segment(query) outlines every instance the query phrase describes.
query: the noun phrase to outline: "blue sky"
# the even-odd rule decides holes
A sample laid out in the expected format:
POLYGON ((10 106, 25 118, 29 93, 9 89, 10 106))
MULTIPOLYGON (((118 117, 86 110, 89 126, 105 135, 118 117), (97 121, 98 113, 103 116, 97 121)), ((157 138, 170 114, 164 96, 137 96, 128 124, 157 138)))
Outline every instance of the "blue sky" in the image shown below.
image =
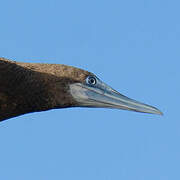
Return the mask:
POLYGON ((179 9, 180 4, 179 0, 129 0, 123 1, 113 0, 109 1, 105 0, 92 1, 74 0, 61 1, 55 0, 50 1, 42 0, 37 1, 3 0, 0 3, 1 8, 0 15, 1 26, 0 31, 0 56, 18 61, 29 62, 38 62, 68 64, 88 70, 94 73, 102 80, 123 94, 132 98, 157 107, 163 112, 165 116, 152 115, 125 111, 121 110, 76 108, 53 110, 41 113, 35 113, 29 114, 5 121, 0 124, 0 179, 9 180, 57 180, 61 179, 66 180, 152 180, 180 180, 180 142, 179 96, 180 88, 179 81, 180 73, 179 69, 180 65, 180 13, 179 9))

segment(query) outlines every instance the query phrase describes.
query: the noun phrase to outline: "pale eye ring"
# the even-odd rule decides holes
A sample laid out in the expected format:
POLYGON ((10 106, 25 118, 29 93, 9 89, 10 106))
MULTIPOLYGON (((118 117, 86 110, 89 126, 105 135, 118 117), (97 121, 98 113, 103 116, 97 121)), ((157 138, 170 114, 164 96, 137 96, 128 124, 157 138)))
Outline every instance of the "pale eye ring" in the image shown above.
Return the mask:
POLYGON ((95 85, 97 82, 96 78, 93 76, 88 76, 86 79, 86 83, 90 85, 95 85))

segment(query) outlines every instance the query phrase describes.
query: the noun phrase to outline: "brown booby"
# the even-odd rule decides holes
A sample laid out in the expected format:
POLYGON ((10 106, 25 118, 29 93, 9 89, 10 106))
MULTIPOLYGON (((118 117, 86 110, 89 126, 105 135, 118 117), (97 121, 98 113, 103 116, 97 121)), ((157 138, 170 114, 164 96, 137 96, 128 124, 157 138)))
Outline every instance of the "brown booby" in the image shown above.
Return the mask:
POLYGON ((121 94, 113 89, 109 86, 104 83, 92 73, 81 69, 65 65, 55 64, 29 63, 18 62, 9 60, 4 58, 0 58, 0 121, 8 119, 17 116, 22 115, 26 113, 35 112, 58 108, 77 107, 94 107, 113 108, 129 110, 147 113, 158 114, 162 114, 157 108, 147 105, 131 99, 121 94))

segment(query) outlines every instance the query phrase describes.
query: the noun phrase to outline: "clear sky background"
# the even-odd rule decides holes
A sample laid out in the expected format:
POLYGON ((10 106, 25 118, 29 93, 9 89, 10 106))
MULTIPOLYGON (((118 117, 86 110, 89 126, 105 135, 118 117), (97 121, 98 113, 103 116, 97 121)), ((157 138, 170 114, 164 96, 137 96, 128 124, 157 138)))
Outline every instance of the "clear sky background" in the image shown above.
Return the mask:
POLYGON ((89 1, 81 0, 48 0, 33 0, 29 1, 21 0, 0 0, 0 56, 18 61, 29 62, 38 62, 68 64, 88 70, 94 73, 102 80, 123 94, 140 101, 157 107, 163 112, 165 116, 151 115, 120 110, 102 109, 78 108, 62 109, 24 115, 0 123, 0 180, 110 180, 180 180, 180 174, 180 102, 179 98, 180 90, 180 9, 180 0, 128 0, 124 1, 116 0, 93 0, 89 1))

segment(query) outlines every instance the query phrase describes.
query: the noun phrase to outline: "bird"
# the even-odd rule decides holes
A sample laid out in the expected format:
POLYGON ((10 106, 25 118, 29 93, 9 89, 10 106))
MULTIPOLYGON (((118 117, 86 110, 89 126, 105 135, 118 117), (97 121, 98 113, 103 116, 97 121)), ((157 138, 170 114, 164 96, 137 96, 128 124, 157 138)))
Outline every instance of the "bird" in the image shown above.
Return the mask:
POLYGON ((65 108, 76 107, 89 107, 112 108, 121 109, 140 112, 147 113, 163 115, 161 111, 154 107, 137 101, 129 98, 121 94, 106 84, 102 81, 94 74, 85 70, 70 66, 61 64, 33 63, 29 63, 13 61, 5 58, 0 58, 0 121, 5 120, 28 113, 50 110, 51 109, 65 108))

